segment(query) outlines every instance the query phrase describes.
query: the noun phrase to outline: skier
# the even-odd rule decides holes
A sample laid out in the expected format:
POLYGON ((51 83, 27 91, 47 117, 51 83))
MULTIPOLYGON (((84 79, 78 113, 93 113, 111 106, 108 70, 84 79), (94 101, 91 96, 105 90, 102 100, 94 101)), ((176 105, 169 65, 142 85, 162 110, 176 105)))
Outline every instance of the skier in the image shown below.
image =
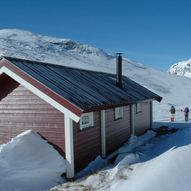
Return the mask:
POLYGON ((171 118, 171 122, 173 122, 175 117, 175 113, 176 111, 174 106, 172 105, 170 109, 171 118))
POLYGON ((189 112, 189 108, 187 107, 185 107, 184 111, 185 121, 188 121, 189 112))

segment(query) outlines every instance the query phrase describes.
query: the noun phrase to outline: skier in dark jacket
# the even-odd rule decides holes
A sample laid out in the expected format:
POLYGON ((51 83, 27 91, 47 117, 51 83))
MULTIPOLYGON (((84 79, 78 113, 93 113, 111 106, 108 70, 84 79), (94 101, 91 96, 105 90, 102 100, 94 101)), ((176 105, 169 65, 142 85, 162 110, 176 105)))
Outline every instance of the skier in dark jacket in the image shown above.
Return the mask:
POLYGON ((176 110, 174 106, 172 105, 170 109, 171 117, 171 122, 173 122, 175 117, 175 114, 176 110))
POLYGON ((189 108, 187 107, 185 107, 184 112, 185 117, 185 121, 188 121, 189 113, 189 108))

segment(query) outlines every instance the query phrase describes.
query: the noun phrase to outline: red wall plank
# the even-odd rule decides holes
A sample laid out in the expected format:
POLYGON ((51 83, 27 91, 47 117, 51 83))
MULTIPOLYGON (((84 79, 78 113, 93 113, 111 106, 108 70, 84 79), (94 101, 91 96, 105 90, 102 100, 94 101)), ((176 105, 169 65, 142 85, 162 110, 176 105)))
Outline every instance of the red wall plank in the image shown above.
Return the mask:
POLYGON ((1 97, 0 106, 0 144, 5 143, 18 134, 26 130, 31 129, 36 132, 47 138, 49 142, 57 146, 58 150, 64 154, 65 147, 64 136, 64 114, 57 110, 34 94, 10 78, 5 76, 4 77, 5 80, 2 80, 4 85, 0 86, 0 92, 1 97))
POLYGON ((85 130, 80 130, 79 125, 79 123, 74 123, 74 146, 75 170, 78 171, 85 167, 88 163, 96 158, 101 152, 101 147, 100 128, 100 112, 96 111, 98 112, 94 112, 94 127, 83 129, 85 130))
POLYGON ((124 106, 124 115, 123 119, 121 119, 115 120, 114 118, 115 114, 114 109, 110 109, 106 110, 106 153, 109 154, 119 147, 126 141, 127 141, 130 136, 130 107, 128 106, 124 106))

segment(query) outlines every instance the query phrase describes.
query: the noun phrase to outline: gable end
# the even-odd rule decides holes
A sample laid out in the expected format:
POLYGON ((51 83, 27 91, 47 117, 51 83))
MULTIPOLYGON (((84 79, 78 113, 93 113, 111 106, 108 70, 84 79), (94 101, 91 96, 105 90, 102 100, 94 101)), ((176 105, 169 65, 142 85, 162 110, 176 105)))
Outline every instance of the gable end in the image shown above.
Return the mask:
POLYGON ((80 118, 82 111, 81 109, 62 97, 57 94, 51 90, 43 84, 32 77, 17 67, 12 64, 11 63, 11 62, 4 58, 2 58, 0 62, 0 75, 3 73, 7 74, 9 76, 29 90, 54 107, 69 117, 76 122, 78 122, 80 118))

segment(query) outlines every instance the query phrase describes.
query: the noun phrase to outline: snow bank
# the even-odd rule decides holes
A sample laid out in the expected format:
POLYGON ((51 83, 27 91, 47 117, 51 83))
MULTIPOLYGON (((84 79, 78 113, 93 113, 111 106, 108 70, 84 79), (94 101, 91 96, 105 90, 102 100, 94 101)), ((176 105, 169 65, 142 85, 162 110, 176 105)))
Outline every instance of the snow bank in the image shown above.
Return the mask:
POLYGON ((191 144, 186 146, 180 147, 176 149, 168 151, 156 158, 150 161, 132 166, 133 170, 128 180, 126 181, 118 181, 116 187, 115 185, 111 191, 119 190, 124 191, 128 188, 128 191, 148 190, 149 191, 178 191, 183 190, 181 191, 186 191, 190 190, 191 186, 190 176, 191 168, 190 157, 191 159, 191 144))
POLYGON ((141 162, 130 166, 128 166, 132 160, 136 160, 136 152, 127 158, 124 158, 119 164, 120 168, 115 168, 110 170, 110 176, 114 177, 112 182, 107 190, 113 191, 117 190, 124 191, 128 190, 129 191, 147 190, 148 191, 181 191, 179 190, 186 191, 190 190, 191 184, 190 180, 191 170, 191 165, 190 161, 191 153, 191 129, 190 124, 187 123, 187 128, 181 128, 183 124, 178 123, 180 128, 180 130, 175 133, 155 138, 151 143, 150 141, 150 147, 145 146, 139 149, 143 155, 141 162), (113 175, 115 171, 115 177, 113 175))
POLYGON ((130 139, 125 145, 118 149, 117 154, 118 152, 118 155, 115 161, 115 165, 116 164, 120 161, 128 154, 132 152, 133 152, 134 149, 146 143, 156 135, 157 134, 153 131, 149 131, 149 129, 146 133, 138 137, 135 136, 130 139))
MULTIPOLYGON (((125 145, 118 150, 119 154, 122 152, 127 153, 122 160, 118 162, 116 166, 112 168, 108 166, 107 170, 100 171, 97 173, 88 177, 84 180, 80 180, 72 183, 66 183, 62 185, 50 190, 55 191, 77 190, 80 191, 84 190, 109 191, 137 191, 141 190, 145 191, 188 191, 191 187, 191 183, 190 179, 191 175, 191 165, 190 161, 191 155, 191 128, 189 123, 186 123, 188 128, 181 128, 184 123, 182 125, 179 123, 180 128, 177 132, 172 134, 160 136, 154 138, 148 142, 149 138, 152 138, 152 134, 153 133, 149 132, 142 136, 132 140, 131 144, 125 145)), ((118 158, 116 161, 120 160, 118 158)))
MULTIPOLYGON (((81 171, 75 175, 75 178, 78 179, 94 173, 101 169, 102 169, 107 166, 108 162, 109 161, 116 156, 117 156, 115 160, 115 165, 118 164, 125 156, 127 159, 127 155, 128 153, 128 158, 132 158, 130 155, 131 155, 131 152, 139 146, 143 145, 144 144, 154 137, 157 134, 153 131, 147 131, 146 133, 138 137, 135 136, 133 137, 121 147, 114 152, 106 158, 104 159, 100 156, 99 156, 93 161, 89 163, 87 167, 86 167, 81 171)), ((129 161, 129 165, 131 163, 132 165, 133 161, 129 161)), ((133 159, 129 159, 131 160, 133 159)), ((137 158, 136 159, 137 161, 137 158)))
MULTIPOLYGON (((144 135, 138 137, 134 137, 129 140, 131 141, 126 143, 128 144, 124 144, 121 148, 116 151, 117 157, 115 161, 116 166, 115 167, 108 170, 98 172, 98 173, 88 177, 87 179, 83 181, 84 182, 79 185, 84 185, 86 189, 87 187, 91 190, 101 190, 106 191, 104 190, 109 190, 111 184, 112 185, 115 179, 116 180, 118 181, 119 177, 123 177, 127 175, 124 174, 124 170, 128 169, 129 171, 129 165, 139 162, 140 160, 139 154, 133 152, 136 148, 147 143, 147 142, 155 136, 155 132, 151 131, 147 131, 144 135)), ((102 165, 104 161, 96 160, 96 166, 98 162, 101 162, 102 165)), ((109 158, 110 160, 110 155, 109 157, 105 159, 105 163, 109 158)), ((93 163, 89 166, 95 166, 93 163)))
POLYGON ((63 182, 61 175, 65 170, 65 161, 59 154, 56 150, 37 134, 30 130, 20 134, 14 138, 9 142, 0 146, 0 190, 12 191, 16 190, 23 191, 37 191, 41 191, 49 188, 58 184, 59 183, 63 182))
POLYGON ((103 159, 101 156, 97 156, 95 160, 90 162, 84 169, 75 175, 75 179, 77 179, 82 178, 86 176, 94 173, 103 168, 107 165, 107 159, 103 159))

